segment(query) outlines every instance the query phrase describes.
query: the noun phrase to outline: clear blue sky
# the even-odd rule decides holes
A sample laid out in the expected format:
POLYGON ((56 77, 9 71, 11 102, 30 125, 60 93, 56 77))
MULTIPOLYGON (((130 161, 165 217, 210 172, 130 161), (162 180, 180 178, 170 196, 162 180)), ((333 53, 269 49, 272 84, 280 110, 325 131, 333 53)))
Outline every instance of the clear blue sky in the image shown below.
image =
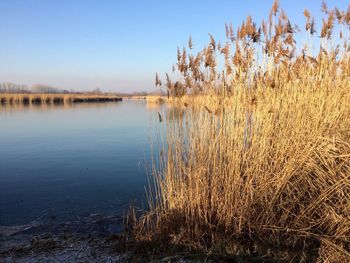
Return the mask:
MULTIPOLYGON (((163 73, 170 70, 171 66, 176 60, 176 48, 187 44, 188 38, 191 34, 195 45, 200 48, 207 44, 209 31, 217 39, 225 40, 224 21, 232 21, 234 28, 249 14, 258 22, 267 16, 273 1, 244 0, 205 0, 201 1, 179 0, 118 1, 96 0, 0 0, 0 82, 12 82, 20 84, 46 84, 61 88, 81 90, 88 90, 98 87, 104 90, 122 91, 153 90, 155 72, 163 73)), ((291 1, 281 0, 280 4, 286 10, 293 22, 304 25, 303 9, 308 8, 320 23, 320 11, 321 1, 312 0, 308 1, 297 0, 291 1)), ((350 2, 345 0, 327 1, 330 8, 336 5, 344 10, 350 2)))

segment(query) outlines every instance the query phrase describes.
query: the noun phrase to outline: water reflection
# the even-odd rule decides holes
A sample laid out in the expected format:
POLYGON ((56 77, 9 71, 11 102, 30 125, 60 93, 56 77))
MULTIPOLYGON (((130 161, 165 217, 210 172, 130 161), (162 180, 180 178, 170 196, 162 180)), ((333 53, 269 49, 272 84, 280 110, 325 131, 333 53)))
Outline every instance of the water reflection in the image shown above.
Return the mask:
POLYGON ((151 102, 153 103, 147 103, 147 109, 153 111, 159 112, 164 120, 168 121, 173 121, 183 119, 184 115, 186 111, 186 107, 177 105, 178 104, 166 103, 157 103, 151 102))

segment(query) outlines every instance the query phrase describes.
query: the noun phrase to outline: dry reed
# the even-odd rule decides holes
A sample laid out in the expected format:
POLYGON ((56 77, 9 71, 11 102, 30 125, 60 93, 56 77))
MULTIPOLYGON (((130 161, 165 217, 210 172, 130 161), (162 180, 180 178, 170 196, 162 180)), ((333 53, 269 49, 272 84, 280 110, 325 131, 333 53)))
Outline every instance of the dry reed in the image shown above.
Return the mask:
MULTIPOLYGON (((300 29, 292 24, 276 1, 273 6, 268 20, 258 27, 249 16, 234 36, 232 26, 226 26, 227 42, 220 48, 211 35, 209 45, 196 55, 179 50, 177 68, 181 77, 174 83, 167 74, 166 86, 168 91, 185 110, 181 117, 162 125, 166 131, 163 140, 159 165, 154 170, 154 183, 149 192, 150 209, 139 219, 133 219, 136 238, 141 241, 158 241, 164 244, 183 245, 210 253, 239 254, 257 254, 287 261, 303 262, 350 262, 350 54, 349 43, 350 11, 330 10, 323 3, 323 9, 326 15, 320 32, 321 42, 318 54, 312 55, 312 38, 316 31, 314 20, 308 10, 304 11, 309 40, 298 53, 295 35, 300 29), (334 47, 330 41, 337 30, 344 32, 347 37, 332 42, 340 43, 334 47), (221 62, 216 58, 223 55, 221 62)), ((157 75, 156 85, 162 85, 157 75)))

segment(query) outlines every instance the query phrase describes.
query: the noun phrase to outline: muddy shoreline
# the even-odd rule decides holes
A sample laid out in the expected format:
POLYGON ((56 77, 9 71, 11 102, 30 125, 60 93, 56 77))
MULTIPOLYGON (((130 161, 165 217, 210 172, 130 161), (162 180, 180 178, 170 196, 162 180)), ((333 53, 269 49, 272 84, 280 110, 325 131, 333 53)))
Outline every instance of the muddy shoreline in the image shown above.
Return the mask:
POLYGON ((18 226, 0 226, 0 262, 78 262, 82 260, 84 262, 128 262, 128 257, 125 251, 125 237, 121 234, 122 226, 122 218, 119 216, 111 215, 91 214, 91 215, 70 221, 54 223, 46 218, 41 218, 34 221, 29 224, 18 226))
POLYGON ((75 262, 102 262, 106 263, 143 262, 176 262, 180 263, 193 262, 198 262, 198 260, 189 259, 180 252, 169 251, 169 253, 154 254, 152 250, 148 251, 149 247, 145 248, 140 248, 133 239, 123 233, 122 228, 123 220, 121 216, 96 214, 92 214, 85 217, 81 217, 71 221, 55 223, 46 218, 41 218, 33 221, 29 224, 17 226, 0 226, 0 262, 14 262, 23 263, 46 262, 58 262, 62 263, 75 262))

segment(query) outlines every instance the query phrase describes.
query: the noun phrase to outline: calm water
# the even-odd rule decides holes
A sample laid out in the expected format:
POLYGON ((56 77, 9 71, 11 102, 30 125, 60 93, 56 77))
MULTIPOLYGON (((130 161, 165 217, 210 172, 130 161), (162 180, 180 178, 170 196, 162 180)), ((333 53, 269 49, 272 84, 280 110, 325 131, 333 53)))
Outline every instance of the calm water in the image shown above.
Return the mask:
POLYGON ((157 115, 157 111, 147 109, 145 101, 124 101, 123 102, 102 104, 83 104, 70 107, 57 107, 48 109, 37 107, 33 107, 22 109, 0 109, 0 225, 14 225, 28 223, 46 213, 63 220, 78 216, 88 215, 92 213, 119 214, 128 207, 131 199, 143 200, 147 183, 146 164, 150 159, 150 151, 149 140, 152 135, 151 126, 151 120, 157 115))

